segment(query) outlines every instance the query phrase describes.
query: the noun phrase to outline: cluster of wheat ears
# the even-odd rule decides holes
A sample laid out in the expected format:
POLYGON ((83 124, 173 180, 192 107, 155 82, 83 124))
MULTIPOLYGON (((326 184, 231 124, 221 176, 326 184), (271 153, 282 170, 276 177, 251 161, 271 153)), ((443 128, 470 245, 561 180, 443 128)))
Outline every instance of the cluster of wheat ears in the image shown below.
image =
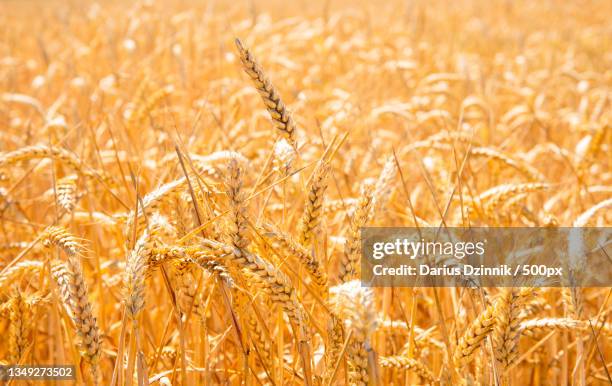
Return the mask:
POLYGON ((360 228, 367 226, 609 226, 612 219, 611 125, 612 69, 611 2, 460 2, 338 2, 200 3, 187 1, 87 4, 0 3, 0 323, 2 364, 74 364, 78 384, 123 385, 305 384, 310 385, 481 385, 610 384, 611 288, 365 288, 360 285, 360 228))

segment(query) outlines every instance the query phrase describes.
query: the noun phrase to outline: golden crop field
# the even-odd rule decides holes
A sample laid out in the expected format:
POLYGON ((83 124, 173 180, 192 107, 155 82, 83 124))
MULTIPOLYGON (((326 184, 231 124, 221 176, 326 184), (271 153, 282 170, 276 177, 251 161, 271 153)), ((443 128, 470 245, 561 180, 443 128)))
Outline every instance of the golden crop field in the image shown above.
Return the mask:
MULTIPOLYGON (((604 227, 612 225, 612 2, 608 1, 263 1, 4 1, 0 4, 0 365, 75 365, 76 384, 97 385, 588 385, 611 384, 611 288, 369 288, 360 286, 361 228, 368 226, 425 227, 604 227)), ((12 380, 7 385, 66 384, 55 380, 12 380)))

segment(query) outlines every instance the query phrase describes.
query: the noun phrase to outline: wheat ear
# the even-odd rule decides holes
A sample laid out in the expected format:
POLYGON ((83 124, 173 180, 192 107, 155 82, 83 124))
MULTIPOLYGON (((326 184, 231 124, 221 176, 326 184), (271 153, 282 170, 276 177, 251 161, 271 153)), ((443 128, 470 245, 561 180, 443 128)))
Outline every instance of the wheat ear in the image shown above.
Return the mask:
POLYGON ((248 221, 246 215, 246 197, 242 187, 242 170, 235 159, 231 159, 228 164, 228 175, 226 183, 227 195, 230 201, 230 214, 231 228, 229 232, 229 236, 234 247, 240 249, 244 249, 250 244, 250 240, 248 236, 248 221))
POLYGON ((180 260, 181 264, 186 263, 197 265, 212 275, 218 275, 230 288, 234 285, 233 280, 226 265, 220 261, 231 254, 233 249, 227 245, 228 252, 222 249, 214 250, 205 249, 199 246, 170 246, 162 244, 157 244, 152 248, 147 265, 147 274, 158 265, 166 261, 175 261, 180 260))
POLYGON ((90 364, 93 379, 97 380, 97 372, 98 360, 101 352, 100 335, 97 325, 96 319, 93 315, 91 305, 88 299, 88 290, 84 278, 81 265, 79 260, 84 248, 80 241, 66 230, 60 227, 50 226, 43 233, 41 239, 44 246, 49 247, 54 245, 62 249, 68 257, 67 262, 55 264, 52 269, 52 275, 56 281, 60 290, 63 302, 69 314, 75 325, 78 334, 81 340, 82 356, 90 364))
POLYGON ((313 240, 316 236, 318 226, 321 220, 324 197, 327 186, 326 178, 329 172, 329 165, 325 163, 320 163, 313 174, 308 190, 308 194, 303 213, 298 225, 299 233, 299 241, 303 246, 307 247, 311 246, 313 240))
POLYGON ((415 341, 417 338, 421 342, 439 349, 445 349, 445 344, 441 341, 431 336, 431 332, 418 326, 411 326, 402 320, 392 320, 380 318, 377 321, 377 331, 382 331, 388 333, 392 333, 406 335, 410 334, 411 330, 415 332, 415 341))
POLYGON ((87 297, 88 291, 84 279, 80 263, 76 257, 70 257, 66 263, 56 263, 52 268, 52 275, 59 287, 62 300, 66 309, 74 324, 78 335, 81 341, 82 355, 86 362, 90 364, 93 379, 97 380, 97 373, 98 363, 101 352, 100 335, 97 324, 96 319, 93 314, 91 305, 87 297))
POLYGON ((195 266, 184 260, 173 260, 173 278, 177 284, 178 305, 182 313, 186 315, 190 312, 195 315, 201 318, 205 317, 203 306, 198 295, 198 272, 195 266))
POLYGON ((276 128, 281 132, 290 143, 292 147, 297 148, 296 139, 296 126, 290 113, 281 99, 279 94, 254 57, 248 48, 246 48, 238 38, 235 42, 245 71, 252 80, 257 90, 261 96, 272 119, 276 128))
POLYGON ((261 323, 253 312, 247 312, 246 320, 249 330, 250 339, 257 348, 261 359, 266 368, 271 368, 273 363, 272 343, 264 330, 264 328, 261 323))
POLYGON ((492 336, 495 357, 498 362, 500 362, 504 369, 510 366, 514 361, 518 354, 518 341, 520 334, 521 312, 522 306, 528 298, 532 295, 533 291, 530 287, 520 289, 504 289, 495 304, 495 313, 496 319, 492 336))
POLYGON ((125 289, 125 302, 127 314, 131 319, 136 319, 144 307, 146 290, 145 283, 145 276, 147 269, 147 264, 150 260, 151 252, 153 248, 152 242, 152 238, 148 231, 145 231, 143 235, 139 238, 134 247, 128 254, 125 271, 124 285, 125 289))
MULTIPOLYGON (((153 191, 145 195, 142 199, 142 205, 138 205, 138 218, 138 229, 142 228, 146 222, 146 218, 145 213, 149 213, 156 212, 162 204, 168 201, 177 194, 184 190, 187 183, 187 179, 183 177, 164 184, 153 191)), ((135 211, 134 210, 122 217, 126 219, 124 228, 126 237, 126 243, 129 244, 132 240, 132 231, 135 211)))
POLYGON ((64 228, 56 226, 50 226, 43 231, 41 238, 42 244, 46 247, 57 246, 63 250, 69 257, 77 257, 81 255, 84 250, 84 246, 80 240, 71 234, 64 228))
POLYGON ((494 305, 488 305, 485 309, 471 324, 460 339, 456 348, 455 349, 453 359, 456 366, 461 367, 467 365, 472 359, 477 348, 479 348, 484 339, 491 333, 495 324, 495 309, 494 305))
POLYGON ((588 225, 593 217, 600 211, 610 207, 612 207, 612 198, 610 198, 600 202, 587 210, 577 217, 573 224, 574 227, 584 227, 588 225))
POLYGON ((76 176, 69 176, 63 178, 59 180, 56 187, 57 201, 58 206, 63 209, 67 213, 72 213, 76 203, 76 193, 77 189, 76 182, 76 176))
POLYGON ((325 363, 325 369, 323 375, 324 384, 329 384, 333 375, 337 363, 340 359, 341 352, 344 342, 344 332, 342 323, 340 319, 332 314, 329 320, 327 330, 328 334, 326 344, 325 355, 324 359, 325 363))
POLYGON ((24 277, 32 276, 39 272, 43 268, 43 263, 39 261, 31 260, 27 260, 25 261, 21 261, 16 264, 12 266, 0 275, 0 296, 5 290, 9 289, 11 284, 18 283, 19 280, 24 277))
POLYGON ((282 177, 286 177, 291 173, 293 162, 296 156, 296 152, 294 148, 288 143, 286 139, 282 138, 274 144, 274 156, 272 162, 273 166, 273 170, 277 173, 282 177))
POLYGON ((394 368, 401 369, 410 370, 417 374, 424 380, 429 383, 435 382, 435 377, 430 369, 427 368, 424 364, 419 361, 415 359, 404 356, 389 356, 385 357, 379 357, 379 363, 381 367, 394 368))
MULTIPOLYGON (((212 251, 217 256, 210 256, 222 259, 222 263, 243 274, 247 279, 253 279, 263 290, 267 292, 273 302, 281 306, 283 310, 294 323, 300 328, 303 339, 308 339, 310 334, 306 327, 307 315, 301 303, 297 297, 295 289, 289 278, 283 272, 268 261, 261 257, 235 245, 229 245, 211 240, 203 240, 200 242, 212 251)), ((239 245, 244 245, 242 241, 246 236, 241 235, 239 231, 242 227, 236 226, 232 232, 232 241, 239 245)), ((234 219, 242 217, 245 209, 233 208, 234 219)), ((232 201, 232 206, 243 205, 243 201, 232 201)))
POLYGON ((30 343, 30 334, 33 321, 31 308, 24 299, 23 295, 19 290, 15 290, 13 295, 9 302, 9 315, 10 325, 8 334, 9 336, 9 358, 11 362, 15 364, 20 363, 22 357, 30 343))
POLYGON ((360 265, 361 239, 360 228, 366 225, 370 217, 372 207, 374 203, 373 186, 369 184, 364 184, 361 195, 357 203, 351 220, 345 247, 345 251, 341 261, 340 270, 340 281, 345 282, 358 278, 360 271, 360 265))
POLYGON ((349 383, 357 385, 367 385, 370 380, 370 376, 368 354, 370 350, 370 338, 375 328, 376 322, 375 312, 373 301, 373 291, 369 288, 361 287, 361 283, 357 280, 353 280, 331 288, 330 291, 331 297, 330 302, 334 310, 343 322, 344 331, 351 332, 351 339, 347 350, 349 367, 349 383))
MULTIPOLYGON (((524 194, 543 191, 550 188, 549 184, 537 182, 533 182, 531 183, 507 184, 496 186, 480 194, 476 202, 483 202, 484 206, 485 214, 490 217, 494 217, 497 208, 503 203, 513 197, 524 194)), ((473 206, 476 203, 472 203, 473 206)))
POLYGON ((382 209, 383 209, 390 197, 393 189, 393 181, 397 175, 398 171, 394 156, 390 155, 387 159, 381 172, 376 182, 373 195, 375 198, 375 202, 372 210, 374 216, 382 209))
POLYGON ((304 266, 312 278, 313 282, 321 289, 326 288, 327 282, 327 275, 324 268, 316 258, 287 234, 280 231, 269 224, 264 224, 265 231, 264 235, 284 251, 297 258, 300 264, 304 266))
POLYGON ((273 302, 280 305, 284 311, 300 328, 305 339, 308 339, 309 333, 306 328, 307 316, 303 307, 297 297, 295 289, 289 278, 285 274, 270 263, 259 256, 243 251, 238 251, 233 255, 234 263, 242 267, 242 271, 249 279, 254 279, 259 286, 267 292, 273 302))
MULTIPOLYGON (((578 320, 570 318, 542 318, 540 319, 532 319, 521 322, 519 329, 522 335, 530 336, 534 336, 539 332, 547 330, 576 331, 589 331, 591 327, 588 320, 578 320)), ((601 326, 600 331, 605 334, 609 334, 612 330, 612 326, 606 323, 602 326, 593 322, 593 327, 597 332, 601 326)))
POLYGON ((128 120, 127 126, 131 129, 140 129, 142 125, 145 120, 160 102, 170 95, 174 90, 172 86, 166 86, 161 88, 154 92, 142 102, 137 104, 137 108, 133 111, 128 120))
POLYGON ((71 166, 75 170, 80 172, 84 175, 92 177, 96 175, 96 172, 84 166, 83 162, 75 155, 69 151, 65 149, 57 147, 51 147, 43 145, 31 145, 13 151, 0 154, 0 167, 7 167, 15 164, 19 162, 33 159, 50 158, 57 160, 71 166))

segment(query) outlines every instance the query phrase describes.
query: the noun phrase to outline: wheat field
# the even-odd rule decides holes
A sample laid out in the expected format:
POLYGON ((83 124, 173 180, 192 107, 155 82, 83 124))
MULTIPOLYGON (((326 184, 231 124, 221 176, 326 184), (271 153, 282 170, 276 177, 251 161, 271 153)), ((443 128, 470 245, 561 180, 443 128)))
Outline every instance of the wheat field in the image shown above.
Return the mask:
MULTIPOLYGON (((394 1, 193 1, 171 0, 127 2, 2 1, 0 10, 0 364, 75 365, 76 384, 121 385, 588 385, 611 384, 611 288, 368 288, 360 286, 360 228, 367 226, 470 226, 513 227, 611 226, 612 208, 612 1, 394 1)), ((11 380, 5 384, 67 384, 62 382, 11 380)))

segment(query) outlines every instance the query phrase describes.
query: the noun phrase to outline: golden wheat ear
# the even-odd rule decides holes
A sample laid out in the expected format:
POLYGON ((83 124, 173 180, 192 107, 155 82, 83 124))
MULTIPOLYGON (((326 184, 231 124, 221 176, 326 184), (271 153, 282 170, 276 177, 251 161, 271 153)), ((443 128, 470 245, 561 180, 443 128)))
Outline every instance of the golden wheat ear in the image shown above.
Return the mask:
POLYGON ((392 368, 403 369, 412 371, 421 377, 425 381, 429 383, 435 383, 435 377, 431 370, 421 362, 415 359, 403 356, 388 356, 386 357, 380 357, 379 362, 380 366, 384 368, 392 368))
POLYGON ((323 214, 323 205, 325 196, 325 192, 327 188, 327 178, 330 168, 328 164, 321 162, 313 174, 308 190, 303 213, 298 225, 299 233, 298 241, 306 248, 310 247, 317 235, 317 231, 323 214))
POLYGON ((26 301, 22 293, 16 288, 8 304, 9 318, 10 324, 8 333, 9 347, 9 358, 12 363, 20 363, 27 351, 28 346, 32 343, 30 337, 34 323, 31 306, 26 301))
POLYGON ((360 274, 360 265, 361 237, 360 228, 366 225, 371 216, 372 208, 375 203, 374 190, 374 186, 368 183, 364 183, 360 197, 355 205, 354 212, 352 216, 345 245, 345 252, 341 259, 341 263, 339 268, 340 280, 344 283, 358 278, 360 274))
POLYGON ((372 375, 369 355, 372 335, 376 326, 376 319, 374 307, 374 294, 371 288, 361 287, 361 281, 353 280, 330 288, 330 303, 334 311, 342 322, 345 330, 352 332, 347 349, 347 354, 349 369, 348 375, 350 384, 367 385, 372 381, 372 375))
POLYGON ((248 48, 247 49, 237 37, 235 43, 240 55, 244 70, 254 83, 255 87, 261 96, 266 108, 274 123, 275 128, 279 130, 284 137, 288 140, 292 147, 297 148, 296 135, 296 126, 291 114, 281 99, 280 95, 248 48))
POLYGON ((52 267, 52 275, 56 282, 60 290, 61 299, 68 314, 73 321, 76 332, 80 339, 80 343, 82 351, 81 355, 85 361, 89 364, 92 379, 97 379, 98 373, 99 360, 102 352, 101 347, 101 340, 96 318, 94 317, 91 304, 88 298, 88 289, 85 282, 81 266, 76 256, 71 256, 66 263, 55 263, 52 267))
POLYGON ((76 204, 77 197, 77 193, 76 176, 72 175, 63 178, 59 180, 56 186, 56 192, 57 196, 56 201, 57 205, 64 211, 69 214, 72 212, 76 204))
POLYGON ((473 358, 475 352, 487 336, 492 332, 495 325, 495 309, 494 305, 489 305, 478 317, 473 320, 468 328, 460 339, 455 349, 453 359, 456 367, 460 368, 468 364, 473 358))

